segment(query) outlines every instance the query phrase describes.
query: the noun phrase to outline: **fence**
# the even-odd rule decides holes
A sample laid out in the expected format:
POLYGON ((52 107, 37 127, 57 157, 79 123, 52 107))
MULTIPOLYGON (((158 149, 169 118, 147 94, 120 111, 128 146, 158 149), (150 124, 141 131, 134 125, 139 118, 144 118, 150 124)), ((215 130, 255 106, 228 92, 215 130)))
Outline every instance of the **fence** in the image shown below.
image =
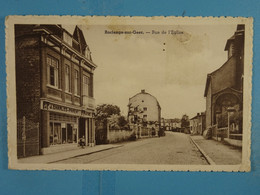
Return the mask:
POLYGON ((25 115, 22 119, 18 119, 17 122, 17 154, 18 158, 36 155, 39 155, 39 149, 40 151, 39 144, 39 123, 36 123, 30 120, 26 119, 25 115))
MULTIPOLYGON (((141 127, 141 136, 151 136, 152 134, 152 128, 145 127, 141 127)), ((154 131, 155 131, 155 130, 154 129, 154 131)))
POLYGON ((242 140, 243 124, 242 126, 243 118, 243 111, 230 111, 232 112, 227 112, 220 114, 217 115, 217 125, 212 126, 212 136, 215 137, 228 138, 238 140, 242 140))

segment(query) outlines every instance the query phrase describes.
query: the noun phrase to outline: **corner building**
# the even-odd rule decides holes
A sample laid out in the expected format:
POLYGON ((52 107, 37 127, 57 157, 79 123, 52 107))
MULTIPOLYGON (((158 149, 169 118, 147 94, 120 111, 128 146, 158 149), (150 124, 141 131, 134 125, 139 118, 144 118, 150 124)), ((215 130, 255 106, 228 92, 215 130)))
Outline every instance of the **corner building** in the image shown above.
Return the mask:
POLYGON ((142 123, 144 122, 150 124, 148 123, 153 123, 155 124, 151 125, 155 127, 156 134, 157 136, 161 126, 161 109, 160 105, 158 101, 155 97, 148 93, 143 89, 140 93, 138 93, 129 99, 128 110, 128 120, 131 127, 133 128, 133 125, 137 123, 142 123))
POLYGON ((93 79, 94 71, 97 66, 93 63, 90 50, 87 44, 82 31, 78 26, 75 27, 73 35, 59 25, 15 25, 15 42, 16 64, 16 82, 17 104, 17 153, 18 157, 25 156, 30 156, 56 152, 70 149, 77 146, 78 139, 84 136, 88 146, 95 146, 95 128, 94 123, 95 101, 93 95, 93 79), (21 130, 24 138, 21 142, 21 130), (36 128, 30 128, 36 124, 36 128))

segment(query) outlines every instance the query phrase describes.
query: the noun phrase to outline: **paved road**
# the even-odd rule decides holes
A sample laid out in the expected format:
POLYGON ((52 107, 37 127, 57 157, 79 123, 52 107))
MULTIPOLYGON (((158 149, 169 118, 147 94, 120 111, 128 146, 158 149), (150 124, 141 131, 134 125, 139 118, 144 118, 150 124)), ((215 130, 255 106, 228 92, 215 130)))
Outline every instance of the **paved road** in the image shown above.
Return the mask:
POLYGON ((88 155, 76 157, 58 162, 59 163, 76 163, 85 164, 89 163, 96 164, 157 164, 163 164, 200 165, 207 165, 207 162, 198 150, 191 141, 188 135, 181 133, 166 132, 166 136, 162 137, 149 138, 143 139, 136 141, 124 143, 122 147, 117 148, 96 153, 88 155))

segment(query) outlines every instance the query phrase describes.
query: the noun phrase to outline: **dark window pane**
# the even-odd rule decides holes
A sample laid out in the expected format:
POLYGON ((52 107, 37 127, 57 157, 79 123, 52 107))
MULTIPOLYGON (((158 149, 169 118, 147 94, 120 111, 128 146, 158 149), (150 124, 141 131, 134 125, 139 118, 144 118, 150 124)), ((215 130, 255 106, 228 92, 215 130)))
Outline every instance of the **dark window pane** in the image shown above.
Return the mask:
POLYGON ((50 84, 54 86, 55 84, 55 72, 54 67, 50 66, 50 84))

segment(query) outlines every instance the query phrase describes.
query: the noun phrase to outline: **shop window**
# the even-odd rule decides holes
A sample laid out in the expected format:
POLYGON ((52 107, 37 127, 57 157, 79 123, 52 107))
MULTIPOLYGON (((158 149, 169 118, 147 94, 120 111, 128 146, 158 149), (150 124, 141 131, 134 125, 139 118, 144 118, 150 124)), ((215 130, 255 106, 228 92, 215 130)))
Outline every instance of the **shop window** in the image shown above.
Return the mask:
POLYGON ((74 91, 76 95, 79 95, 79 85, 78 87, 79 81, 79 72, 80 71, 76 70, 73 72, 75 73, 74 82, 74 91))
POLYGON ((61 127, 60 123, 55 123, 51 122, 50 125, 50 145, 62 144, 60 143, 62 143, 61 138, 61 127))
POLYGON ((71 78, 70 74, 71 76, 70 71, 71 73, 70 68, 70 66, 68 65, 66 65, 65 72, 65 91, 70 92, 71 92, 71 79, 69 78, 71 78))
POLYGON ((77 128, 74 128, 72 124, 68 124, 62 123, 64 124, 62 130, 62 142, 63 144, 70 143, 77 143, 77 128))
POLYGON ((47 68, 48 80, 48 84, 54 86, 58 88, 59 86, 59 65, 58 60, 52 57, 48 56, 47 58, 47 62, 48 70, 47 68))

